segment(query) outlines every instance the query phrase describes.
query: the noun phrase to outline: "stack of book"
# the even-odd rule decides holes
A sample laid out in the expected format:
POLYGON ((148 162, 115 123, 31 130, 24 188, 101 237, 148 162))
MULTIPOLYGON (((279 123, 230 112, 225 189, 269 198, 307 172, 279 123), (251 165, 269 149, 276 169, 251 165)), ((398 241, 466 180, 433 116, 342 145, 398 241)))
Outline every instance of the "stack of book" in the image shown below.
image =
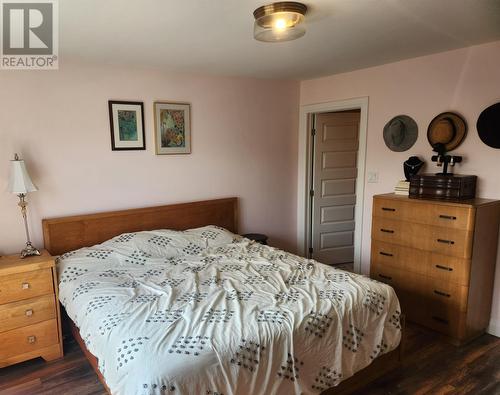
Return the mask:
POLYGON ((409 181, 402 180, 398 182, 395 187, 395 194, 400 195, 409 195, 410 183, 409 181))

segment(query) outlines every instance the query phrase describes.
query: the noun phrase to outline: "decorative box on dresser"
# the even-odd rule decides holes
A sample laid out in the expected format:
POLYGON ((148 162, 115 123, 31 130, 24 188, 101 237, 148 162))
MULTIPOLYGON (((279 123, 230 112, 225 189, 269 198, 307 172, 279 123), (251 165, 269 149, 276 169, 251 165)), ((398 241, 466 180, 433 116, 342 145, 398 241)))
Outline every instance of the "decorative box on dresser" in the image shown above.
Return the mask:
POLYGON ((0 257, 0 368, 37 357, 42 357, 47 361, 63 357, 57 278, 54 258, 47 251, 43 251, 41 255, 20 259, 18 255, 0 257))
POLYGON ((499 231, 500 201, 485 199, 457 201, 415 199, 393 194, 375 195, 373 202, 371 263, 371 278, 393 285, 407 319, 444 334, 455 344, 462 344, 484 333, 490 318, 499 231))

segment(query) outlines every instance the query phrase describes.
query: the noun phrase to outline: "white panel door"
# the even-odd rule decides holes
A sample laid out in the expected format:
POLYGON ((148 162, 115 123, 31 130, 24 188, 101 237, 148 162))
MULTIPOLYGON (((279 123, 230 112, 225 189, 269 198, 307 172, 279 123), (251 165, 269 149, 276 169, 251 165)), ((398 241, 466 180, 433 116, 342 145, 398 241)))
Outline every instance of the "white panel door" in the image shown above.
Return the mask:
POLYGON ((315 114, 315 132, 313 150, 313 178, 312 185, 314 193, 312 197, 312 257, 318 261, 327 264, 337 264, 350 263, 354 261, 354 241, 355 219, 356 187, 359 125, 360 115, 359 111, 315 114))

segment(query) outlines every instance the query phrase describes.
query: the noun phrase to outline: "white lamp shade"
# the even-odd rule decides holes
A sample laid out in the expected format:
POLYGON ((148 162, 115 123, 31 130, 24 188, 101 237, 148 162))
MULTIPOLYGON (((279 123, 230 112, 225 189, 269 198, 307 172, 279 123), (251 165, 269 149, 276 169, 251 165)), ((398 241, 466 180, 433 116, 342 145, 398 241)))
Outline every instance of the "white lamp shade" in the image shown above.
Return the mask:
POLYGON ((37 187, 33 183, 27 171, 25 164, 23 160, 11 160, 11 168, 9 182, 8 187, 8 191, 15 194, 25 194, 29 192, 37 191, 37 187))

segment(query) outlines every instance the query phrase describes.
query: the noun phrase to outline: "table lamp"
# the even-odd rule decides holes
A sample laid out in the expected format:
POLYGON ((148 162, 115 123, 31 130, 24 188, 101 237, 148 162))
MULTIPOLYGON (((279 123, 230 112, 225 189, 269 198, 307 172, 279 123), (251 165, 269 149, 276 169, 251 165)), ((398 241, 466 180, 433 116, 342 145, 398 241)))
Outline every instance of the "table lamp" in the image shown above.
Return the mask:
POLYGON ((27 241, 26 242, 26 246, 21 252, 20 257, 23 258, 34 255, 40 255, 40 251, 33 246, 30 240, 27 218, 27 204, 26 197, 27 193, 37 191, 37 187, 33 183, 27 171, 24 161, 16 154, 15 155, 14 160, 11 160, 11 169, 8 187, 8 191, 18 196, 20 200, 18 204, 21 209, 21 212, 23 217, 27 241))

